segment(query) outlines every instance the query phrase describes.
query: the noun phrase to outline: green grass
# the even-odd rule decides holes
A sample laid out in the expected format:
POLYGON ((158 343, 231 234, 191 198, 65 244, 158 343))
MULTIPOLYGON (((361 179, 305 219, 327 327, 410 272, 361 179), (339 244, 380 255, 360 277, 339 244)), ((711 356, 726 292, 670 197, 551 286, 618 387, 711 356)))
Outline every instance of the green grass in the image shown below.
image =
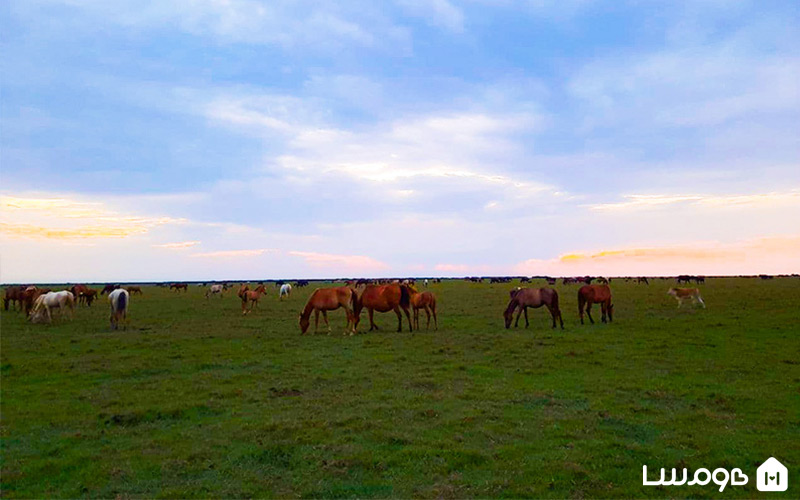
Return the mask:
POLYGON ((700 287, 709 309, 679 309, 665 291, 673 283, 657 280, 649 286, 614 281, 615 323, 580 326, 576 315, 576 285, 558 285, 567 329, 551 331, 549 316, 544 309, 532 311, 530 329, 503 329, 502 313, 511 286, 448 281, 430 287, 439 297, 440 331, 397 334, 394 314, 375 316, 382 331, 345 338, 343 312, 330 314, 334 335, 300 336, 296 318, 314 284, 281 303, 273 289, 254 313, 242 318, 236 296, 204 300, 201 288, 191 286, 188 295, 151 287, 132 299, 128 331, 110 332, 106 300, 76 311, 74 320, 34 326, 13 311, 1 314, 2 497, 757 497, 754 468, 771 455, 782 461, 790 470, 789 499, 800 488, 800 279, 712 279, 700 287), (715 486, 642 487, 641 470, 647 467, 740 468, 751 477, 746 487, 728 487, 720 494, 715 486))

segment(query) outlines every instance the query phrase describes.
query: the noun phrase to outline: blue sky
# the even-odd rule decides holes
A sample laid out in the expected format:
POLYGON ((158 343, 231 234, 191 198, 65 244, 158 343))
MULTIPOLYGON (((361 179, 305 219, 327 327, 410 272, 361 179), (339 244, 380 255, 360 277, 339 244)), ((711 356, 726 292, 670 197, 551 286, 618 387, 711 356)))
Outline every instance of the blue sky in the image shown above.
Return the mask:
POLYGON ((245 0, 161 2, 27 0, 2 3, 2 44, 0 277, 3 281, 200 279, 491 274, 631 274, 800 272, 800 135, 800 6, 795 2, 698 1, 694 2, 493 1, 403 0, 380 2, 261 2, 245 0), (68 268, 52 254, 68 256, 68 268))

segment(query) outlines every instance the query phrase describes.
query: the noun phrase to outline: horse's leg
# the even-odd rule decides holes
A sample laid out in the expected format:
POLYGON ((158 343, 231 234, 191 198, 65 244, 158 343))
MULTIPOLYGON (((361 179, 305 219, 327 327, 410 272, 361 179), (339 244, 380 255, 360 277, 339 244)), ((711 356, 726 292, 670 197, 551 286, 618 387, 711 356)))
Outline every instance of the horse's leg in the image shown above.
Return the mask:
POLYGON ((589 319, 591 324, 594 324, 594 322, 590 312, 591 310, 592 303, 591 302, 587 302, 586 307, 586 315, 587 315, 589 319))
MULTIPOLYGON (((518 327, 519 320, 521 315, 522 315, 524 307, 520 307, 517 313, 516 320, 514 326, 515 328, 518 327)), ((512 313, 513 315, 513 310, 512 313)))
POLYGON ((393 310, 397 316, 398 320, 398 327, 397 332, 402 332, 402 317, 399 306, 395 306, 393 310))
POLYGON ((315 319, 315 332, 314 330, 315 336, 318 332, 318 327, 319 315, 319 311, 318 309, 314 309, 315 319))
MULTIPOLYGON (((427 319, 426 327, 426 331, 429 331, 431 318, 430 306, 426 305, 425 307, 425 311, 427 319)), ((418 323, 416 327, 419 332, 419 328, 418 323)))
POLYGON ((702 298, 698 295, 697 297, 700 303, 703 307, 704 308, 706 308, 706 306, 702 298))
POLYGON ((374 311, 372 308, 368 308, 368 313, 370 325, 370 330, 368 331, 379 330, 378 326, 374 323, 374 316, 373 318, 374 311))
POLYGON ((322 311, 323 318, 324 320, 329 334, 331 333, 331 329, 330 325, 328 321, 327 315, 327 311, 325 310, 322 311))
POLYGON ((524 310, 525 321, 526 321, 525 327, 528 328, 529 326, 528 312, 528 308, 527 306, 523 308, 524 310))
POLYGON ((607 319, 608 303, 605 301, 601 303, 601 322, 603 323, 607 323, 607 319))
POLYGON ((431 305, 431 308, 434 320, 435 328, 436 331, 438 331, 438 320, 437 316, 435 303, 431 305))
POLYGON ((403 309, 408 320, 409 328, 409 332, 413 332, 413 328, 411 320, 410 312, 408 307, 404 307, 403 309))

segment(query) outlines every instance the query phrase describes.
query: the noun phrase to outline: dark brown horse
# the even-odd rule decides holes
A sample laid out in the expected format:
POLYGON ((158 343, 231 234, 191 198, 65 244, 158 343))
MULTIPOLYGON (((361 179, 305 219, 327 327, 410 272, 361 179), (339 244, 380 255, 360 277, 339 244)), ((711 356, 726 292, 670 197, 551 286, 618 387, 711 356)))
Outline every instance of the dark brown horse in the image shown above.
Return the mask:
POLYGON ((310 317, 312 310, 315 315, 315 332, 317 334, 319 318, 320 311, 330 334, 331 330, 327 317, 327 311, 335 310, 341 307, 345 309, 347 321, 346 328, 346 333, 355 334, 356 330, 355 310, 357 303, 357 295, 355 290, 347 286, 340 287, 316 289, 309 298, 300 316, 299 323, 302 335, 307 332, 310 322, 310 317))
POLYGON ((117 284, 106 284, 100 293, 101 296, 112 291, 117 289, 121 287, 117 284))
POLYGON ((11 286, 6 288, 3 300, 3 306, 5 311, 8 311, 9 305, 10 301, 15 310, 23 305, 23 296, 25 287, 19 286, 11 286))
POLYGON ((414 326, 419 332, 419 313, 421 308, 425 311, 427 318, 427 323, 426 330, 430 328, 431 315, 433 315, 434 320, 435 330, 438 330, 438 322, 436 310, 436 296, 431 292, 425 292, 419 293, 412 287, 410 287, 411 294, 410 301, 413 311, 414 326))
POLYGON ((527 310, 529 307, 536 308, 543 306, 547 306, 552 318, 552 328, 556 328, 556 320, 560 320, 560 325, 563 330, 563 320, 560 311, 558 293, 553 289, 545 287, 541 288, 519 288, 515 289, 510 292, 510 301, 504 313, 505 327, 509 329, 513 318, 514 311, 519 308, 514 327, 517 327, 521 316, 524 311, 525 319, 525 328, 529 326, 527 310))
POLYGON ((360 313, 363 308, 367 308, 370 324, 370 331, 379 328, 374 322, 373 315, 374 311, 383 312, 394 311, 398 319, 398 332, 402 332, 402 323, 401 308, 405 313, 409 326, 409 331, 413 331, 411 317, 409 309, 411 293, 408 286, 394 283, 386 285, 366 285, 358 298, 355 314, 355 320, 356 328, 360 320, 360 313))
POLYGON ((580 288, 578 292, 578 307, 581 324, 584 324, 583 317, 584 305, 591 324, 595 324, 591 316, 590 311, 592 303, 599 303, 601 306, 602 322, 606 323, 608 317, 608 322, 612 322, 613 318, 613 313, 612 296, 611 291, 608 285, 587 285, 580 288))
POLYGON ((188 292, 188 285, 185 283, 171 283, 169 287, 171 291, 172 290, 178 291, 183 290, 184 292, 188 292))

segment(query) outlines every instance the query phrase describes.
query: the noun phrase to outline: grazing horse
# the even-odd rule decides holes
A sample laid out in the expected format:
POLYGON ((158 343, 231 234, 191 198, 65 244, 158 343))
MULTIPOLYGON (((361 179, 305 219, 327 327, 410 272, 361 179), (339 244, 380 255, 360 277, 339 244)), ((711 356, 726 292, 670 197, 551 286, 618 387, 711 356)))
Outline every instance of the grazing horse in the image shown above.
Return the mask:
POLYGON ((49 288, 38 288, 35 286, 28 286, 22 293, 22 309, 25 316, 28 316, 30 312, 33 308, 36 300, 39 296, 47 293, 51 291, 49 288))
POLYGON ((98 292, 94 289, 88 288, 82 292, 78 298, 80 303, 81 302, 85 301, 90 308, 92 302, 97 298, 98 292))
POLYGON ((25 288, 21 286, 10 286, 5 289, 5 294, 3 300, 3 306, 5 311, 8 311, 9 306, 9 302, 16 303, 14 308, 16 311, 17 307, 22 307, 23 300, 23 296, 25 288))
POLYGON ((49 292, 38 296, 35 301, 29 318, 32 322, 37 323, 45 322, 50 323, 52 319, 51 309, 60 309, 62 317, 66 312, 66 308, 70 308, 70 317, 74 311, 74 295, 69 291, 65 290, 58 292, 49 292))
POLYGON ((402 332, 402 322, 401 309, 405 312, 409 326, 409 332, 413 331, 412 323, 409 309, 411 292, 408 285, 394 284, 386 285, 366 285, 358 299, 355 315, 355 322, 357 327, 360 320, 360 313, 363 308, 367 308, 370 324, 370 331, 378 328, 373 319, 373 314, 376 309, 379 312, 385 312, 394 311, 398 319, 398 332, 402 332))
POLYGON ((678 302, 678 309, 682 306, 684 299, 691 299, 693 304, 700 303, 705 308, 707 308, 701 296, 698 288, 673 288, 668 289, 667 294, 673 296, 678 302))
POLYGON ((556 328, 556 319, 560 321, 561 330, 564 328, 563 321, 560 310, 558 294, 554 289, 544 287, 540 288, 516 288, 510 292, 510 301, 504 313, 505 325, 506 329, 510 328, 511 323, 515 310, 519 308, 514 326, 517 327, 519 322, 520 317, 524 311, 525 321, 525 327, 528 328, 529 324, 527 311, 528 307, 537 308, 545 305, 548 309, 552 318, 552 328, 556 328))
POLYGON ((356 326, 355 311, 357 304, 357 293, 353 288, 345 286, 331 288, 319 288, 313 291, 299 317, 299 324, 302 336, 307 332, 310 322, 310 317, 312 310, 315 315, 315 333, 317 333, 319 318, 320 311, 330 334, 331 330, 327 317, 327 311, 335 310, 341 307, 345 309, 347 321, 345 333, 356 334, 356 326))
POLYGON ((289 299, 290 297, 292 289, 292 288, 291 284, 282 284, 280 288, 279 294, 279 298, 281 301, 285 295, 289 299))
POLYGON ((110 322, 112 330, 117 330, 120 321, 127 319, 127 311, 130 301, 129 292, 123 288, 120 288, 113 291, 109 294, 109 300, 111 308, 110 322))
POLYGON ((419 330, 419 312, 421 308, 425 311, 427 318, 427 323, 426 330, 429 330, 431 318, 433 314, 435 330, 438 330, 438 320, 436 310, 436 298, 434 294, 428 291, 420 293, 416 291, 413 287, 409 287, 410 293, 411 291, 410 301, 413 311, 414 328, 419 330))
POLYGON ((217 284, 213 285, 206 291, 205 295, 206 299, 208 299, 210 295, 217 294, 222 298, 226 289, 224 285, 220 284, 217 284))
POLYGON ((258 286, 255 290, 249 290, 248 285, 242 285, 242 286, 237 294, 242 301, 242 314, 245 315, 252 311, 254 307, 257 307, 260 298, 262 294, 267 293, 264 284, 258 286), (248 304, 251 306, 248 308, 248 304))
POLYGON ((578 307, 581 324, 584 324, 583 317, 585 305, 587 315, 591 323, 594 323, 590 313, 591 305, 598 302, 601 306, 602 322, 606 323, 606 317, 608 317, 608 322, 613 322, 613 306, 611 302, 612 298, 611 291, 608 285, 587 285, 580 288, 578 292, 578 307))
POLYGON ((123 287, 123 288, 128 291, 130 295, 132 295, 137 294, 142 295, 143 293, 140 286, 134 286, 131 285, 123 287))
POLYGON ((188 292, 188 285, 185 283, 171 283, 169 287, 171 291, 172 290, 178 291, 183 290, 184 292, 188 292))
POLYGON ((121 287, 120 286, 116 284, 108 284, 104 286, 105 287, 101 290, 100 295, 101 295, 112 292, 112 291, 117 289, 121 287))

